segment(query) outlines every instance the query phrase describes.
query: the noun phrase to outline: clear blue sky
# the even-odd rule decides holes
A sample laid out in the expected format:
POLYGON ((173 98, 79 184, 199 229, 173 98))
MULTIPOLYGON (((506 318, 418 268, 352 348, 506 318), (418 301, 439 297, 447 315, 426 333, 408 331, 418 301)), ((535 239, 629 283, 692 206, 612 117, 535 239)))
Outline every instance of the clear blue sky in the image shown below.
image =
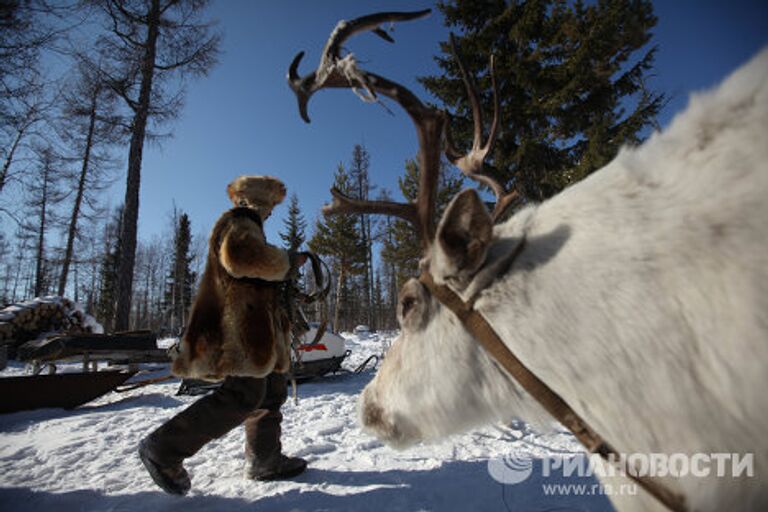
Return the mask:
MULTIPOLYGON (((218 216, 230 206, 225 191, 226 183, 240 174, 270 174, 282 178, 290 192, 296 192, 307 220, 313 219, 330 196, 328 190, 338 162, 348 163, 354 143, 363 143, 371 154, 371 178, 374 183, 394 191, 405 160, 414 156, 418 148, 409 118, 393 105, 394 117, 378 105, 364 104, 347 90, 321 91, 310 103, 311 124, 307 125, 299 118, 293 94, 285 83, 286 68, 297 51, 307 51, 300 71, 305 74, 316 66, 322 46, 337 21, 381 10, 414 10, 433 6, 429 1, 285 1, 214 0, 209 17, 217 19, 224 36, 220 62, 210 75, 189 85, 185 109, 172 127, 175 136, 158 147, 150 146, 145 149, 141 190, 140 235, 144 240, 165 230, 173 203, 191 216, 193 232, 207 234, 218 216)), ((652 87, 673 96, 660 120, 663 126, 687 104, 688 93, 710 87, 768 43, 768 1, 667 0, 655 2, 658 23, 653 41, 659 48, 652 87)), ((370 34, 360 34, 346 44, 364 63, 363 67, 407 85, 423 98, 430 99, 413 78, 438 71, 432 57, 438 53, 438 42, 448 38, 439 11, 434 11, 430 17, 396 25, 394 46, 370 34)), ((267 237, 276 242, 287 207, 283 203, 267 224, 267 237)), ((116 184, 112 204, 120 203, 124 190, 124 169, 116 184)))

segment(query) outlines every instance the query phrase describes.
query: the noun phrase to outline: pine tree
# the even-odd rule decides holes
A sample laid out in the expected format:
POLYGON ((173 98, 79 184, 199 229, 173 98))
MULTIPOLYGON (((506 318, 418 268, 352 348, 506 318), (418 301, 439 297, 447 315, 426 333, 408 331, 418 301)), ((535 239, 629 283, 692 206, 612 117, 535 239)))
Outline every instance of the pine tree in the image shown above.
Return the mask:
MULTIPOLYGON (((361 253, 363 249, 360 239, 358 225, 358 217, 354 215, 332 215, 322 219, 318 219, 315 228, 314 234, 309 243, 310 249, 317 254, 329 257, 332 261, 334 276, 336 280, 333 328, 337 330, 352 327, 352 314, 353 305, 348 284, 348 277, 360 274, 361 253)), ((349 195, 352 191, 349 175, 340 163, 334 177, 334 186, 344 193, 349 195)))
POLYGON ((280 236, 284 243, 284 246, 289 252, 298 251, 305 242, 305 236, 306 222, 300 210, 298 196, 294 192, 290 199, 288 213, 288 217, 283 221, 285 230, 280 236))
POLYGON ((117 298, 117 273, 122 245, 120 237, 123 208, 121 206, 115 210, 112 218, 106 225, 104 229, 104 252, 99 271, 100 277, 99 293, 96 310, 97 318, 104 327, 106 332, 110 332, 114 329, 117 298))
POLYGON ((376 320, 375 325, 376 330, 392 327, 390 326, 386 313, 386 305, 381 277, 381 271, 378 271, 375 276, 374 280, 373 301, 372 299, 373 305, 374 317, 376 320))
MULTIPOLYGON (((383 237, 383 246, 381 254, 383 261, 394 265, 395 277, 395 289, 390 292, 394 296, 407 280, 418 275, 418 262, 422 255, 422 248, 417 234, 410 223, 398 219, 387 223, 383 237)), ((462 177, 455 172, 451 172, 448 168, 442 168, 440 175, 436 209, 438 218, 442 213, 452 197, 460 191, 463 181, 462 177)), ((410 160, 405 163, 405 173, 398 180, 400 190, 404 198, 408 201, 415 201, 418 193, 418 167, 415 161, 410 160)))
MULTIPOLYGON (((376 328, 373 312, 373 253, 372 224, 371 215, 360 214, 358 219, 360 241, 362 248, 360 265, 362 269, 360 277, 362 281, 358 286, 362 292, 362 304, 360 321, 371 327, 376 328)), ((350 175, 353 191, 353 197, 363 200, 368 200, 372 189, 369 178, 370 155, 363 145, 356 144, 353 149, 352 158, 350 162, 350 175)))
POLYGON ((168 313, 168 325, 172 333, 177 333, 186 326, 187 315, 192 299, 195 277, 191 269, 191 256, 190 252, 191 238, 190 220, 186 213, 182 213, 175 224, 173 255, 167 282, 165 301, 165 306, 168 313))
MULTIPOLYGON (((645 128, 652 125, 665 100, 664 95, 649 91, 644 81, 653 65, 656 47, 646 48, 657 20, 650 0, 603 0, 595 3, 561 0, 489 1, 484 2, 456 0, 437 3, 448 26, 464 35, 457 38, 459 49, 471 73, 487 72, 490 52, 494 52, 502 123, 490 166, 501 182, 514 187, 529 199, 542 200, 608 163, 622 145, 640 142, 645 128)), ((444 55, 436 58, 444 73, 419 79, 429 90, 457 112, 451 127, 456 140, 468 143, 472 138, 472 119, 464 87, 447 43, 441 43, 444 55)), ((484 75, 478 84, 484 111, 492 112, 491 80, 484 75)))

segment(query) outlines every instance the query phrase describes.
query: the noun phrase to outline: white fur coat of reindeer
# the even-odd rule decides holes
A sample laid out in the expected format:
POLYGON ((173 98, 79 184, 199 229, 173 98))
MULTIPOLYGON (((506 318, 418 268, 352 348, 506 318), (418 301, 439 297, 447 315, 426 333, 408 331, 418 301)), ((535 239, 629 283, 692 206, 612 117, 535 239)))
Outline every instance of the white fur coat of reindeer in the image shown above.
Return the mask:
MULTIPOLYGON (((768 502, 768 105, 768 51, 764 51, 712 92, 694 95, 687 110, 676 117, 666 132, 655 134, 639 148, 624 148, 613 162, 545 203, 528 207, 494 229, 490 240, 477 240, 478 223, 491 223, 482 203, 463 192, 445 212, 427 266, 435 281, 448 283, 467 296, 480 292, 476 305, 512 351, 622 453, 754 453, 755 477, 736 480, 729 477, 667 479, 665 483, 685 496, 690 510, 764 510, 768 502), (456 244, 485 246, 481 268, 467 268, 444 247, 456 244), (506 258, 524 238, 527 243, 510 267, 501 273, 506 258)), ((423 440, 434 440, 480 425, 517 416, 542 414, 521 389, 494 364, 453 315, 413 279, 400 294, 408 309, 401 317, 403 331, 361 399, 362 424, 387 442, 402 447, 423 440)), ((619 510, 649 510, 655 502, 630 498, 619 510)))
MULTIPOLYGON (((447 284, 465 298, 477 297, 475 305, 515 355, 621 453, 754 454, 754 477, 662 478, 664 485, 684 496, 689 511, 768 510, 768 48, 710 92, 697 94, 664 132, 655 134, 639 147, 623 149, 611 163, 544 203, 527 207, 497 226, 474 191, 464 191, 453 200, 433 234, 420 216, 415 222, 425 236, 434 235, 422 265, 435 282, 447 284)), ((365 389, 359 402, 362 426, 396 448, 442 438, 473 427, 515 417, 541 418, 547 415, 465 330, 459 319, 414 278, 401 289, 398 315, 402 329, 374 380, 365 389)), ((302 78, 296 72, 301 53, 295 60, 288 75, 305 121, 308 97, 321 88, 354 86, 395 99, 408 112, 416 125, 421 147, 421 169, 437 168, 433 151, 443 132, 440 116, 427 110, 402 86, 355 68, 351 56, 339 58, 340 43, 356 32, 372 29, 384 21, 404 21, 426 13, 373 15, 339 24, 326 45, 319 70, 302 78)), ((388 213, 413 221, 424 202, 399 208, 380 202, 366 206, 334 193, 336 200, 330 211, 388 213)), ((618 510, 663 510, 655 500, 643 494, 614 502, 618 510)))

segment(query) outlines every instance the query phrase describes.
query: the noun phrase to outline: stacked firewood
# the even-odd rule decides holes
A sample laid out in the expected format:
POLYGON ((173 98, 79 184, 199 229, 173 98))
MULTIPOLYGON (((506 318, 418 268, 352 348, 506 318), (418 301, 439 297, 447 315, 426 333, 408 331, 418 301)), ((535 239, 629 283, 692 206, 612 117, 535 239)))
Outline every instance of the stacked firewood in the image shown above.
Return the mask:
POLYGON ((60 297, 44 297, 8 306, 0 311, 0 345, 6 345, 12 358, 16 348, 23 343, 41 336, 55 333, 66 334, 99 333, 104 331, 101 327, 93 318, 81 311, 75 303, 68 299, 60 297))

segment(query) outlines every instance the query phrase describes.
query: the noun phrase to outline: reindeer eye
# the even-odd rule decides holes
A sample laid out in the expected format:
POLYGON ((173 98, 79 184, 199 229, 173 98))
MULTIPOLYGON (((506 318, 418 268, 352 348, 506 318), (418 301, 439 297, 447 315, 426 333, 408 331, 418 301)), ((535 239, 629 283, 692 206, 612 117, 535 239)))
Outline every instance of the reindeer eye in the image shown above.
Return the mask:
POLYGON ((405 284, 400 292, 397 308, 397 315, 401 328, 412 332, 420 330, 424 327, 428 318, 429 300, 424 286, 415 279, 411 279, 405 284))

